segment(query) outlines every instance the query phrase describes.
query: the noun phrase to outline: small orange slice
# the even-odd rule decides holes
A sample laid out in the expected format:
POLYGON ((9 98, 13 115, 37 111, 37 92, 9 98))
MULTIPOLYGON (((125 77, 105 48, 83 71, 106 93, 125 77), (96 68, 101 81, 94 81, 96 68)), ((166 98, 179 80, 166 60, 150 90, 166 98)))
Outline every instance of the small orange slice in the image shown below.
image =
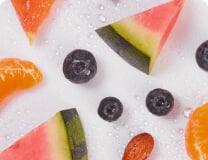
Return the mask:
POLYGON ((192 112, 189 118, 189 120, 186 129, 185 135, 185 139, 186 149, 188 154, 192 160, 208 160, 208 103, 199 107, 192 112))
POLYGON ((4 59, 1 59, 0 62, 0 105, 4 100, 6 98, 13 93, 19 90, 22 90, 33 87, 34 86, 40 82, 41 82, 43 76, 36 66, 31 62, 13 58, 8 58, 4 59))
POLYGON ((34 39, 39 27, 43 22, 49 14, 51 8, 55 0, 11 0, 12 4, 15 9, 20 21, 23 28, 31 44, 33 43, 34 39))

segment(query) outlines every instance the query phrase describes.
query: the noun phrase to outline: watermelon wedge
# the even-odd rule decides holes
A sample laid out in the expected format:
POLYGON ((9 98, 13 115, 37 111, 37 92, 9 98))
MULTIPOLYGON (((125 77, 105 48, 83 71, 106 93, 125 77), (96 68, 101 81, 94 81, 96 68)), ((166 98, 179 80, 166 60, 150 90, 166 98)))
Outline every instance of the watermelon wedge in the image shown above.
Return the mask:
POLYGON ((54 116, 50 119, 38 127, 33 130, 8 148, 0 153, 0 159, 3 160, 87 160, 87 150, 85 138, 83 128, 76 109, 72 109, 64 110, 59 112, 54 116))
POLYGON ((176 22, 185 0, 173 0, 173 1, 160 5, 145 11, 126 18, 106 26, 97 29, 96 31, 101 38, 117 53, 125 60, 132 65, 142 71, 148 74, 150 73, 156 60, 156 59, 165 43, 168 37, 176 22))
POLYGON ((34 38, 40 26, 49 14, 51 8, 55 1, 56 0, 11 0, 13 6, 18 16, 22 26, 29 40, 30 44, 32 44, 34 40, 34 38))

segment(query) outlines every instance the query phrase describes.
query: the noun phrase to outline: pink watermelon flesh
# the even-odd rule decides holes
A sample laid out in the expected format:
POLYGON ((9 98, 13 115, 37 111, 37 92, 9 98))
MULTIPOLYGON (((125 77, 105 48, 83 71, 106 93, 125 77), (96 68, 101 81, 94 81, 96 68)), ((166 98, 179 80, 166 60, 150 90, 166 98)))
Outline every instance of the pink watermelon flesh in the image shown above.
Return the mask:
POLYGON ((149 10, 134 16, 134 22, 137 24, 144 26, 146 29, 151 31, 157 33, 159 41, 160 41, 159 46, 156 52, 160 52, 160 51, 167 39, 175 24, 177 20, 182 7, 184 2, 184 0, 173 0, 173 1, 155 8, 149 10))
POLYGON ((70 109, 59 112, 53 117, 32 131, 16 142, 11 146, 2 152, 0 154, 0 160, 87 160, 87 152, 85 140, 83 130, 78 114, 75 109, 70 109))
MULTIPOLYGON (((173 1, 166 3, 143 12, 137 14, 130 17, 125 18, 112 24, 107 27, 112 27, 115 31, 116 34, 120 35, 123 39, 129 43, 134 47, 141 53, 137 54, 143 54, 149 57, 150 61, 148 67, 148 72, 151 71, 157 57, 165 43, 169 35, 175 24, 184 3, 184 0, 173 0, 173 1)), ((104 40, 108 45, 116 42, 112 42, 112 36, 107 36, 110 38, 105 38, 108 37, 101 32, 105 32, 106 35, 106 31, 102 31, 107 29, 105 26, 96 30, 96 31, 104 40)), ((121 56, 130 63, 128 59, 131 54, 130 52, 126 59, 125 56, 121 56)), ((115 46, 114 44, 109 46, 115 46)), ((118 47, 122 48, 123 47, 117 46, 118 47)), ((111 47, 115 50, 115 48, 111 47)), ((124 49, 125 51, 125 46, 124 49)))
POLYGON ((1 153, 0 155, 0 159, 5 160, 21 160, 25 159, 36 160, 51 160, 53 159, 51 154, 50 154, 52 151, 50 147, 50 143, 48 137, 47 129, 47 124, 40 126, 39 128, 35 130, 30 134, 24 137, 22 140, 18 141, 8 149, 1 153))

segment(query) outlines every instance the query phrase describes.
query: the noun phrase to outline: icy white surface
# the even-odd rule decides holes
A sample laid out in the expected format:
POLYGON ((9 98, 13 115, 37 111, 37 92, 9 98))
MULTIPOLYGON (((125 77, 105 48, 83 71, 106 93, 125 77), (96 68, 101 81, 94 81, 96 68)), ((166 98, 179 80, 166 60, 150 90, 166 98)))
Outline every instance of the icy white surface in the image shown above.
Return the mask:
POLYGON ((37 36, 34 45, 30 46, 13 9, 9 1, 3 2, 0 7, 0 58, 11 57, 18 57, 24 59, 33 61, 40 68, 44 75, 44 82, 38 87, 20 94, 10 99, 3 107, 0 112, 0 150, 3 150, 32 129, 48 119, 58 111, 65 108, 76 107, 81 117, 86 133, 89 156, 89 160, 120 160, 126 145, 133 135, 143 132, 149 132, 155 137, 155 148, 149 160, 188 160, 184 145, 184 130, 187 120, 188 115, 192 109, 208 101, 208 80, 208 74, 200 69, 197 65, 195 59, 195 50, 202 42, 208 39, 208 23, 207 18, 208 14, 207 1, 199 0, 187 0, 180 17, 158 60, 151 76, 146 75, 132 67, 125 62, 106 45, 95 33, 94 29, 112 22, 119 19, 162 3, 167 2, 167 0, 72 0, 59 0, 55 5, 51 14, 37 36), (62 64, 65 57, 69 52, 78 48, 87 49, 95 55, 98 65, 98 72, 95 78, 87 84, 77 85, 71 83, 64 78, 62 71, 62 64), (176 102, 175 107, 171 114, 165 117, 157 117, 149 113, 145 106, 145 99, 146 95, 149 91, 158 87, 168 89, 174 95, 176 102), (100 100, 107 96, 116 96, 124 103, 124 113, 120 119, 116 122, 108 123, 102 120, 97 114, 97 108, 100 100))

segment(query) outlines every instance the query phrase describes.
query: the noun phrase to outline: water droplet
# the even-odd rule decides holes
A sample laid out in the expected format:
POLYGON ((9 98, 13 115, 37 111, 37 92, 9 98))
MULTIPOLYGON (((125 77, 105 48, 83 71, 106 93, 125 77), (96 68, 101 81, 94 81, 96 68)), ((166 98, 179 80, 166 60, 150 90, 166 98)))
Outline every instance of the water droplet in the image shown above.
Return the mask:
POLYGON ((125 123, 125 128, 128 129, 130 127, 126 124, 125 123))
POLYGON ((141 100, 140 99, 140 96, 138 95, 136 95, 134 96, 137 101, 141 100))
POLYGON ((104 10, 104 5, 100 4, 99 3, 98 7, 100 10, 104 10))
POLYGON ((12 43, 14 46, 18 43, 14 40, 13 39, 12 43))
POLYGON ((183 114, 184 118, 189 118, 190 113, 192 112, 192 108, 187 107, 187 108, 184 109, 183 114))
POLYGON ((81 29, 81 26, 78 25, 76 28, 79 29, 81 29))
POLYGON ((91 33, 90 33, 86 36, 90 39, 93 39, 94 37, 95 36, 91 33))
POLYGON ((134 137, 135 133, 134 135, 134 132, 130 131, 129 134, 130 137, 134 137))
POLYGON ((143 121, 143 126, 147 126, 148 124, 148 122, 147 121, 143 121))
POLYGON ((45 40, 45 42, 43 43, 48 44, 49 42, 49 40, 45 40))
POLYGON ((67 7, 71 9, 73 8, 73 5, 72 4, 68 4, 67 7))
POLYGON ((30 110, 28 109, 27 108, 26 113, 30 113, 30 110))
POLYGON ((90 24, 89 23, 88 28, 92 29, 94 27, 92 26, 94 25, 90 24))
POLYGON ((17 114, 20 115, 22 113, 19 111, 17 111, 17 114))
POLYGON ((119 131, 120 128, 117 126, 113 127, 115 130, 119 131))
POLYGON ((173 122, 176 123, 177 123, 177 119, 173 119, 173 122))
POLYGON ((56 53, 55 51, 55 55, 58 56, 61 54, 57 51, 56 53))
POLYGON ((118 150, 118 153, 122 153, 122 151, 120 150, 118 150))
POLYGON ((119 135, 117 134, 116 133, 115 138, 119 138, 119 135))
POLYGON ((110 132, 108 134, 108 136, 112 137, 110 136, 114 135, 110 132))
POLYGON ((179 134, 183 134, 184 133, 184 129, 183 128, 179 128, 178 131, 179 134))
POLYGON ((98 17, 99 21, 104 22, 106 21, 106 17, 102 15, 98 15, 98 17))
POLYGON ((5 139, 8 140, 11 138, 9 135, 5 135, 5 139))

